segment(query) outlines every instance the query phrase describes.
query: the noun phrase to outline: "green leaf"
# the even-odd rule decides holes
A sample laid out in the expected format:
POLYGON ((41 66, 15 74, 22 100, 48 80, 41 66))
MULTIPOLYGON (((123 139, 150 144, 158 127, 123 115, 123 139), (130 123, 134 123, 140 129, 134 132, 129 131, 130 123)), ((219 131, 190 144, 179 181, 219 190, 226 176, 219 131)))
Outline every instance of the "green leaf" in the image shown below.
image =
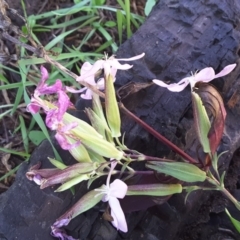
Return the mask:
POLYGON ((46 138, 45 134, 41 131, 35 130, 31 130, 33 131, 30 131, 28 136, 31 141, 36 145, 38 146, 42 141, 46 139, 46 138))
POLYGON ((21 115, 19 116, 20 122, 21 131, 24 147, 25 151, 28 152, 29 146, 29 141, 28 139, 26 126, 24 120, 22 116, 21 115))
POLYGON ((229 211, 225 208, 225 211, 226 213, 229 217, 232 223, 238 232, 239 234, 240 232, 240 221, 237 220, 230 215, 229 211))
POLYGON ((183 181, 188 182, 195 182, 199 181, 201 182, 205 181, 206 177, 206 172, 203 171, 194 165, 188 163, 178 162, 162 162, 150 161, 145 165, 150 169, 152 169, 157 171, 158 172, 166 174, 183 181))
POLYGON ((121 45, 122 41, 123 27, 123 15, 121 11, 119 10, 118 9, 116 13, 117 18, 117 22, 118 34, 119 42, 121 45))
POLYGON ((64 214, 57 220, 64 219, 72 219, 79 215, 80 214, 90 209, 95 206, 98 202, 100 202, 102 198, 102 194, 98 194, 98 192, 94 190, 93 190, 87 193, 75 204, 64 214))
POLYGON ((150 13, 152 9, 155 5, 156 4, 156 0, 147 0, 144 10, 145 15, 148 16, 150 13))
MULTIPOLYGON (((81 163, 82 162, 92 162, 89 156, 88 152, 81 142, 79 145, 73 148, 69 149, 70 154, 74 157, 75 160, 81 163)), ((77 141, 69 137, 66 137, 68 142, 70 143, 68 144, 73 144, 77 141)))
POLYGON ((197 93, 193 92, 192 93, 193 109, 195 125, 197 134, 200 142, 203 148, 203 150, 205 153, 209 153, 211 152, 210 145, 208 137, 209 129, 210 131, 211 126, 205 107, 204 107, 201 99, 197 93))
POLYGON ((81 174, 81 175, 74 178, 61 185, 60 187, 55 190, 55 192, 61 192, 66 190, 79 183, 85 180, 88 180, 89 178, 88 174, 81 174))
POLYGON ((58 168, 62 170, 68 167, 68 166, 61 162, 55 159, 48 157, 49 160, 52 164, 53 165, 58 168))
POLYGON ((104 26, 109 27, 115 27, 117 25, 115 21, 108 21, 104 23, 104 26))
POLYGON ((171 195, 177 193, 181 193, 182 191, 182 185, 180 184, 147 184, 143 185, 132 185, 128 186, 128 190, 126 195, 141 195, 158 196, 166 196, 171 195))

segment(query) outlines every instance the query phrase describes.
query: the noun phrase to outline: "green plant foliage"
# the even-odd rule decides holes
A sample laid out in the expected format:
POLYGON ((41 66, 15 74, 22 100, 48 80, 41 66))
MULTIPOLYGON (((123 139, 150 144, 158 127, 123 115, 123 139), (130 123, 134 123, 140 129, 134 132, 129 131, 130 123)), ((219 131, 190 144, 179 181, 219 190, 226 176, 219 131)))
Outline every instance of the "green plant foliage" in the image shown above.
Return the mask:
POLYGON ((226 213, 229 217, 232 223, 238 232, 239 234, 240 232, 240 221, 237 220, 230 215, 229 211, 225 208, 225 211, 226 213))
POLYGON ((188 182, 198 182, 198 181, 202 182, 206 180, 206 172, 203 171, 197 167, 193 165, 188 163, 178 162, 163 162, 149 161, 145 166, 149 168, 157 171, 157 172, 166 174, 183 181, 188 182))
POLYGON ((42 141, 46 139, 46 138, 45 134, 41 131, 37 130, 33 130, 29 132, 28 136, 31 141, 36 145, 38 146, 42 141))
POLYGON ((146 3, 144 10, 145 15, 148 16, 152 10, 152 9, 155 5, 156 4, 156 0, 147 0, 146 3))

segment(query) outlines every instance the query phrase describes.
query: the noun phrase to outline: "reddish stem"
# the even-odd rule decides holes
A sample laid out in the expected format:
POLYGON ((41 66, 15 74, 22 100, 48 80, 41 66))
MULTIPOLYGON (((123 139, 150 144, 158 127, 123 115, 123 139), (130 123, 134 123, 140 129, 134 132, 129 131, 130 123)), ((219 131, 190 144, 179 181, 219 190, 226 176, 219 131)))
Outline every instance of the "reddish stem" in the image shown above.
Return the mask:
POLYGON ((146 130, 150 133, 160 141, 164 144, 166 145, 181 156, 186 160, 193 164, 199 163, 197 161, 183 151, 178 147, 163 136, 139 118, 131 112, 121 103, 119 103, 119 107, 123 112, 129 116, 146 130))

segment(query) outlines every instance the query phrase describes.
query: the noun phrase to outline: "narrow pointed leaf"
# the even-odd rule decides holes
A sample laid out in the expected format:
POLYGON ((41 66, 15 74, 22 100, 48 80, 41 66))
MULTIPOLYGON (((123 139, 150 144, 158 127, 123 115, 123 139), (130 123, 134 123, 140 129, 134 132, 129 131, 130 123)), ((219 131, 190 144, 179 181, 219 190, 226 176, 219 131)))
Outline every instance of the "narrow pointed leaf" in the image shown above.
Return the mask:
POLYGON ((206 172, 203 171, 197 167, 193 165, 188 163, 178 162, 161 162, 149 161, 146 165, 147 168, 155 170, 160 173, 164 173, 165 174, 186 182, 196 182, 198 181, 203 182, 206 178, 206 172))
POLYGON ((180 193, 182 192, 182 188, 181 184, 146 184, 142 185, 132 185, 128 186, 128 190, 126 195, 140 195, 157 196, 166 196, 171 195, 176 193, 180 193))
POLYGON ((230 215, 229 211, 225 208, 225 211, 226 213, 229 217, 232 223, 238 232, 239 234, 240 232, 240 221, 237 220, 230 215))
POLYGON ((68 166, 63 163, 55 159, 48 157, 49 161, 56 167, 62 170, 66 168, 68 166))
POLYGON ((86 194, 75 204, 64 214, 59 218, 58 218, 54 224, 56 226, 60 227, 67 224, 70 220, 74 218, 80 214, 90 209, 96 205, 97 203, 101 201, 102 197, 102 195, 97 195, 97 192, 93 190, 86 194))
POLYGON ((56 188, 55 192, 59 192, 64 191, 81 182, 85 180, 88 180, 89 178, 90 177, 86 174, 82 174, 70 180, 63 184, 57 189, 56 188))
POLYGON ((208 134, 211 126, 210 123, 205 107, 204 107, 201 99, 197 93, 193 92, 192 91, 192 95, 193 109, 195 126, 198 137, 199 140, 203 148, 203 150, 205 153, 209 153, 211 152, 208 138, 208 134))
POLYGON ((119 160, 123 157, 123 153, 118 150, 115 146, 104 139, 93 136, 91 134, 79 131, 79 130, 74 129, 71 131, 75 134, 74 135, 78 137, 87 149, 90 149, 100 155, 104 157, 110 158, 114 158, 118 160, 119 160))

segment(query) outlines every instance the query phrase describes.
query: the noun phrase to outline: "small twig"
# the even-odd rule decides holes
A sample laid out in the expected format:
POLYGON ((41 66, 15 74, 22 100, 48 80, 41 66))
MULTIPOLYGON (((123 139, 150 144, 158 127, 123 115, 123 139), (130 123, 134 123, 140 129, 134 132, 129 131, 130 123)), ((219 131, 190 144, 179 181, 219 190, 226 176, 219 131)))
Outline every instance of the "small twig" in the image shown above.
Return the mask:
POLYGON ((198 162, 186 153, 159 133, 157 132, 151 127, 135 115, 127 109, 125 107, 122 103, 119 103, 119 108, 126 114, 130 117, 140 125, 146 130, 159 140, 181 156, 186 160, 194 164, 198 163, 198 162))
POLYGON ((13 37, 6 32, 2 32, 4 33, 1 33, 2 37, 6 39, 7 40, 11 41, 13 43, 21 46, 34 53, 38 50, 36 48, 24 43, 13 37))

